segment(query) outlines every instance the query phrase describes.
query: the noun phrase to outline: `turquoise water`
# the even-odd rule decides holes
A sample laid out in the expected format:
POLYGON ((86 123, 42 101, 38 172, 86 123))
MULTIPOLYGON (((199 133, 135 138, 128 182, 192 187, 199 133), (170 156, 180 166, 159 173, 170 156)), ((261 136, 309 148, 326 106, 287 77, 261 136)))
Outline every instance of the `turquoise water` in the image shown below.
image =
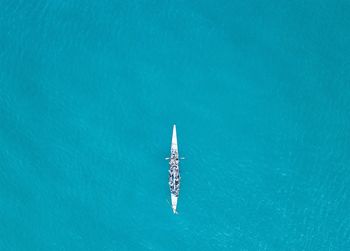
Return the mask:
POLYGON ((34 1, 2 1, 0 8, 0 250, 296 250, 350 250, 350 15, 350 4, 346 1, 34 1), (171 132, 173 123, 177 124, 180 155, 187 157, 180 164, 182 179, 178 208, 179 215, 173 215, 171 210, 166 157, 170 150, 171 132))

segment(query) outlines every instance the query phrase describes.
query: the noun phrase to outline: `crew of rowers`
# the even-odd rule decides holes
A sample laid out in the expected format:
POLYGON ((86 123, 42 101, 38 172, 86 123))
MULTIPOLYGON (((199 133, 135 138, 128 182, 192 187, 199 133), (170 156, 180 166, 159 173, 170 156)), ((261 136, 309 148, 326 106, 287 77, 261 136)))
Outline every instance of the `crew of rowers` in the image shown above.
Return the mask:
POLYGON ((173 151, 171 155, 170 162, 169 161, 170 166, 169 175, 169 182, 171 193, 175 195, 176 196, 178 196, 179 190, 180 181, 179 170, 179 165, 178 167, 179 160, 176 151, 173 151))

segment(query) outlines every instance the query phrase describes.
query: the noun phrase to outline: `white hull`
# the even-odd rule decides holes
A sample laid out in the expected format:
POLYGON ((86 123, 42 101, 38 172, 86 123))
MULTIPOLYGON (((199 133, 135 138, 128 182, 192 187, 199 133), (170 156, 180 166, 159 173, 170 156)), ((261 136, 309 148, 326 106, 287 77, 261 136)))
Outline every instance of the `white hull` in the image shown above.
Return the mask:
POLYGON ((173 213, 176 214, 177 213, 176 209, 177 207, 177 203, 178 197, 177 197, 172 194, 171 195, 171 200, 173 213))
POLYGON ((176 126, 175 124, 173 127, 172 140, 171 149, 176 149, 174 150, 178 151, 177 139, 176 126))

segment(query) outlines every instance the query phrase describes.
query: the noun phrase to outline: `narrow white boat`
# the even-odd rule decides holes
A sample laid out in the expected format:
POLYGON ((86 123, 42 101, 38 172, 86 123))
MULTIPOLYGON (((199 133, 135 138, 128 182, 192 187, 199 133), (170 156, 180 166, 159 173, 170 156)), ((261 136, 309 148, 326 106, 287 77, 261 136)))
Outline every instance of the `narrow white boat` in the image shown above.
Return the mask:
POLYGON ((177 213, 176 208, 177 208, 177 204, 180 188, 180 179, 179 164, 179 160, 178 147, 177 140, 176 125, 174 125, 173 128, 171 147, 171 154, 169 160, 169 167, 170 165, 169 172, 169 184, 171 195, 171 199, 172 209, 174 213, 177 213))

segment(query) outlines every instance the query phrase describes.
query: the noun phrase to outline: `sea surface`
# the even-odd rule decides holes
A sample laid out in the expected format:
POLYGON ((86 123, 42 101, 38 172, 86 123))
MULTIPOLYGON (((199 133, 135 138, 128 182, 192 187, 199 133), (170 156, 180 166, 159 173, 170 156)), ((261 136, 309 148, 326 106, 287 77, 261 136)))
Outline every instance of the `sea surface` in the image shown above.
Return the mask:
POLYGON ((345 0, 295 1, 221 1, 146 1, 0 0, 0 251, 63 250, 182 250, 289 250, 342 251, 350 249, 350 2, 345 0), (172 214, 168 181, 168 162, 163 159, 169 155, 173 123, 177 125, 179 152, 186 159, 181 161, 181 188, 177 215, 172 214))

